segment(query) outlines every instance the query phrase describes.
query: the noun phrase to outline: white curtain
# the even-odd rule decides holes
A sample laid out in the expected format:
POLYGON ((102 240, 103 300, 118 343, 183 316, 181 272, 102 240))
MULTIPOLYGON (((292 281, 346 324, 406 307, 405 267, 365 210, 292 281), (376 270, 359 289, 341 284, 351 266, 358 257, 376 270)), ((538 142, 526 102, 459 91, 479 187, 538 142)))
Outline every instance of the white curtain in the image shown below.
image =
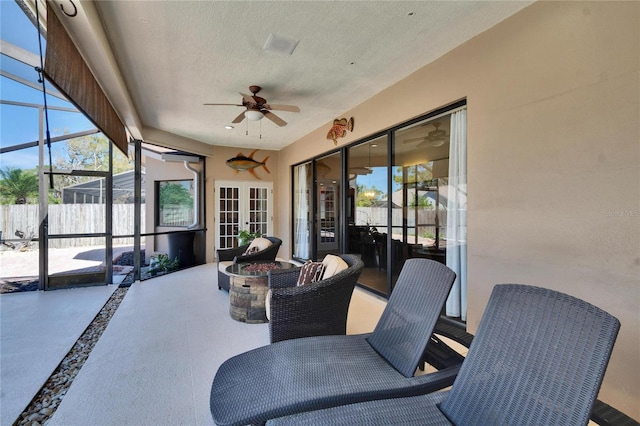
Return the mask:
POLYGON ((295 225, 296 223, 294 246, 294 256, 303 259, 309 259, 310 254, 309 249, 310 242, 309 233, 310 226, 309 219, 309 210, 310 206, 308 181, 307 178, 310 174, 311 163, 297 166, 297 185, 294 189, 296 197, 296 210, 295 225))
POLYGON ((456 272, 457 276, 446 303, 446 316, 460 317, 463 321, 466 320, 467 308, 467 223, 466 219, 467 205, 467 145, 466 108, 451 115, 451 128, 449 162, 446 240, 447 238, 446 265, 456 272))

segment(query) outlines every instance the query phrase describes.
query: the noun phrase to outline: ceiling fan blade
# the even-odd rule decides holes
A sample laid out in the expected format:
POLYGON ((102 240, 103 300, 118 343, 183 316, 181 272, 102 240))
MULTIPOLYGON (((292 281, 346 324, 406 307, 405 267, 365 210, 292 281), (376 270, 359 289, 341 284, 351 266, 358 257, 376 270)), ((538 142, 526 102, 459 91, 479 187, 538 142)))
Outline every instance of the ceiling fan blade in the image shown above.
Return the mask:
POLYGON ((448 138, 444 137, 434 137, 436 138, 428 137, 419 137, 407 139, 402 142, 403 144, 419 142, 414 148, 431 147, 438 147, 443 145, 448 142, 448 138))
POLYGON ((410 138, 403 141, 402 143, 413 143, 419 141, 427 141, 428 139, 425 135, 424 137, 420 137, 410 138))
POLYGON ((266 107, 264 108, 271 110, 285 111, 292 112, 300 112, 300 108, 296 106, 292 105, 273 104, 269 104, 264 106, 266 107))
POLYGON ((427 148, 432 146, 429 141, 425 140, 421 142, 414 147, 415 149, 422 148, 427 148))
POLYGON ((239 123, 245 119, 245 112, 247 111, 244 111, 238 115, 232 122, 233 123, 239 123))
POLYGON ((282 127, 287 125, 287 123, 276 115, 267 110, 263 110, 264 116, 279 126, 282 127))
POLYGON ((446 131, 444 130, 436 129, 436 130, 429 132, 428 137, 429 139, 433 139, 445 137, 446 135, 446 131))
MULTIPOLYGON (((427 138, 423 138, 422 141, 417 144, 414 148, 436 148, 444 145, 444 144, 449 141, 445 139, 438 139, 430 140, 427 138)), ((407 143, 410 141, 405 141, 402 143, 407 143)), ((417 139, 413 141, 411 142, 416 142, 417 140, 417 139)))
POLYGON ((242 107, 244 105, 239 104, 235 104, 219 103, 205 103, 202 105, 211 106, 238 106, 242 107))

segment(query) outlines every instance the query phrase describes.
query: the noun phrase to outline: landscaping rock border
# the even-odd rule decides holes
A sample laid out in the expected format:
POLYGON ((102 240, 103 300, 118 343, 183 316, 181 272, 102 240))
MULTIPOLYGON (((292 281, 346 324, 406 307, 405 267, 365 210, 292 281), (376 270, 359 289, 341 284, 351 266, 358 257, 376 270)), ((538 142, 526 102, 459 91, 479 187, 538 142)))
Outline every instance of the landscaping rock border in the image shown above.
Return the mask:
POLYGON ((130 286, 121 286, 114 292, 94 319, 80 337, 24 411, 14 423, 14 426, 36 426, 45 425, 53 415, 80 370, 126 294, 130 286))

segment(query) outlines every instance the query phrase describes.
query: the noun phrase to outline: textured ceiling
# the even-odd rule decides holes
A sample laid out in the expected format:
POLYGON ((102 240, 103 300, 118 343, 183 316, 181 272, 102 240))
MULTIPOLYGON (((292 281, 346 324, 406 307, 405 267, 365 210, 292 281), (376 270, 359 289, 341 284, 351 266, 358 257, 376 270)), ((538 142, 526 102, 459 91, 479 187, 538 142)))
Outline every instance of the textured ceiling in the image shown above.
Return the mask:
POLYGON ((327 124, 350 109, 526 6, 532 2, 488 1, 382 1, 100 1, 95 3, 107 38, 138 117, 142 125, 214 145, 253 147, 259 143, 264 149, 280 149, 308 133, 327 124), (239 92, 248 93, 250 84, 263 87, 260 95, 275 104, 292 104, 300 107, 301 113, 276 112, 289 125, 280 127, 265 119, 258 122, 243 121, 232 130, 224 129, 243 109, 235 106, 203 106, 203 103, 242 103, 239 92), (292 55, 271 52, 262 49, 271 33, 300 41, 292 55))

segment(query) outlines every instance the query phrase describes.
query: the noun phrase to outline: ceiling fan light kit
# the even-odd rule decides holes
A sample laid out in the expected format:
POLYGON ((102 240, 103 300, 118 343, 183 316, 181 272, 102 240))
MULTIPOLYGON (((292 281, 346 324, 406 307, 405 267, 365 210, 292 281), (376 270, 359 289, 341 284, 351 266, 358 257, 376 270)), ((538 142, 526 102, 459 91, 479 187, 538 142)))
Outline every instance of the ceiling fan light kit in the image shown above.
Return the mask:
POLYGON ((264 115, 261 111, 257 110, 246 110, 244 114, 247 119, 251 121, 257 121, 261 120, 264 116, 264 115))

